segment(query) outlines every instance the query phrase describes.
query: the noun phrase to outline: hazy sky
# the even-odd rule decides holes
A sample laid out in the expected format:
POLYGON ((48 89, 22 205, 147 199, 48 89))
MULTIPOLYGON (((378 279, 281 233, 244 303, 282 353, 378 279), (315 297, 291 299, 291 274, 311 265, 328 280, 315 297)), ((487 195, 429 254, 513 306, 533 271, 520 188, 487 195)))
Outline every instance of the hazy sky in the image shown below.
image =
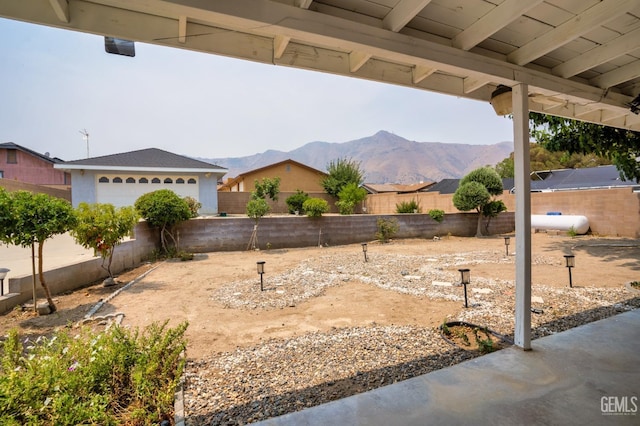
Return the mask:
POLYGON ((344 142, 372 135, 381 130, 387 130, 407 139, 422 142, 489 144, 512 140, 512 121, 496 116, 489 104, 391 85, 181 50, 136 43, 136 57, 132 58, 104 53, 103 37, 0 19, 0 142, 11 142, 67 160, 86 158, 87 148, 80 130, 89 132, 89 151, 91 157, 154 147, 189 156, 213 158, 253 155, 270 149, 289 151, 312 141, 344 142))

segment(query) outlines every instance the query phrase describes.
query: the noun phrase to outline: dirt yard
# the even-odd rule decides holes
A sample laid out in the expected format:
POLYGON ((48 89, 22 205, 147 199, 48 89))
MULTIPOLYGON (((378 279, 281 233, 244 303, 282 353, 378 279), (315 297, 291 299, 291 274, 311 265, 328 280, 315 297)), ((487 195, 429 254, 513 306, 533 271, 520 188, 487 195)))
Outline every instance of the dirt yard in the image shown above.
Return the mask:
MULTIPOLYGON (((72 325, 82 319, 93 306, 136 277, 152 269, 147 276, 113 298, 96 312, 95 317, 124 312, 124 325, 143 326, 154 321, 171 320, 171 324, 188 320, 189 358, 195 358, 257 344, 270 338, 286 338, 311 332, 371 324, 394 325, 438 326, 446 318, 457 318, 464 309, 460 300, 435 299, 422 294, 393 291, 350 278, 322 289, 312 296, 283 306, 259 307, 261 301, 279 297, 284 291, 274 287, 274 278, 293 270, 304 261, 311 268, 324 257, 350 257, 372 275, 380 271, 375 259, 381 256, 415 256, 400 273, 419 280, 421 263, 433 263, 438 256, 453 255, 453 261, 442 265, 443 281, 459 283, 459 268, 471 269, 469 292, 483 279, 514 281, 516 241, 512 237, 507 258, 503 239, 499 237, 477 238, 444 237, 440 240, 397 240, 387 244, 369 243, 366 264, 360 244, 335 247, 236 252, 220 252, 196 255, 193 261, 171 261, 143 265, 118 277, 119 286, 107 287, 97 284, 54 298, 59 311, 51 315, 38 317, 31 312, 17 309, 1 317, 0 333, 5 334, 8 329, 15 327, 28 334, 46 333, 57 327, 72 325), (219 290, 231 283, 245 288, 258 303, 233 308, 224 300, 219 290), (256 261, 265 261, 264 292, 260 292, 260 278, 256 271, 256 261)), ((573 287, 622 289, 625 283, 640 279, 640 242, 634 240, 597 238, 586 236, 573 238, 543 233, 533 234, 532 255, 532 286, 540 285, 562 288, 568 287, 568 274, 563 255, 574 252, 577 266, 572 270, 573 287)), ((454 287, 456 292, 462 297, 462 288, 454 287)), ((380 258, 381 264, 390 260, 380 258)))

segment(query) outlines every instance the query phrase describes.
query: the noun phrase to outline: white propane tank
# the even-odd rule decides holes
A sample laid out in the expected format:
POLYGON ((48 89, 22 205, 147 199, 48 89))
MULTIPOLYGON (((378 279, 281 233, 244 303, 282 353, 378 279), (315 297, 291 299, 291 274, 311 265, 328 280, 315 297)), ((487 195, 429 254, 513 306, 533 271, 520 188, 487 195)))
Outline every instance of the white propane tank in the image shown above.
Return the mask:
POLYGON ((587 217, 580 215, 531 215, 531 229, 537 229, 556 230, 567 231, 571 228, 573 228, 577 234, 585 234, 589 228, 589 223, 587 217))

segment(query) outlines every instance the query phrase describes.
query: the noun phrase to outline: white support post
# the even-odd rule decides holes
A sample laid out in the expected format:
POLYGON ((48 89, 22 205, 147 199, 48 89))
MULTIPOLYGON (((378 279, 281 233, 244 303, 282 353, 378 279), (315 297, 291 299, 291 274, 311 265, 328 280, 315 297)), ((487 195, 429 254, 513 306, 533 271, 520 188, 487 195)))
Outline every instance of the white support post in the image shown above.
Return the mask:
POLYGON ((514 160, 516 204, 515 211, 516 239, 515 238, 516 257, 515 331, 514 331, 515 345, 525 350, 531 350, 531 217, 530 174, 529 121, 528 96, 528 84, 518 84, 512 88, 514 135, 514 160))

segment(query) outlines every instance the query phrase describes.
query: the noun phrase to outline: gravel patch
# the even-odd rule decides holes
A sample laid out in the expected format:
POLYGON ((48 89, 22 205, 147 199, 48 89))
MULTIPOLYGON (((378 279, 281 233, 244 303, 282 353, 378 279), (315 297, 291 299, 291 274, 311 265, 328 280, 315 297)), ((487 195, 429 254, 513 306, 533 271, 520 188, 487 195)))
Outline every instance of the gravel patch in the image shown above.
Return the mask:
MULTIPOLYGON (((372 326, 337 329, 324 333, 316 332, 289 339, 270 340, 260 345, 219 354, 197 361, 189 361, 186 369, 184 397, 187 425, 241 425, 314 406, 440 369, 480 355, 454 347, 442 339, 437 329, 408 326, 372 326)), ((281 274, 265 277, 265 292, 255 292, 256 280, 230 282, 211 294, 212 298, 230 308, 255 310, 288 307, 322 294, 327 287, 359 282, 418 297, 464 302, 463 288, 458 284, 459 276, 448 270, 455 266, 488 263, 513 263, 514 259, 496 251, 430 256, 412 256, 392 254, 369 254, 369 263, 363 262, 362 255, 351 254, 327 255, 303 261, 296 267, 281 274)), ((640 299, 623 288, 558 288, 534 284, 532 291, 532 338, 538 338, 640 307, 640 299)), ((468 286, 469 309, 462 309, 457 317, 448 320, 475 323, 512 338, 515 288, 514 281, 472 277, 472 286, 468 286)), ((560 266, 562 261, 538 255, 531 260, 536 264, 560 266)))

